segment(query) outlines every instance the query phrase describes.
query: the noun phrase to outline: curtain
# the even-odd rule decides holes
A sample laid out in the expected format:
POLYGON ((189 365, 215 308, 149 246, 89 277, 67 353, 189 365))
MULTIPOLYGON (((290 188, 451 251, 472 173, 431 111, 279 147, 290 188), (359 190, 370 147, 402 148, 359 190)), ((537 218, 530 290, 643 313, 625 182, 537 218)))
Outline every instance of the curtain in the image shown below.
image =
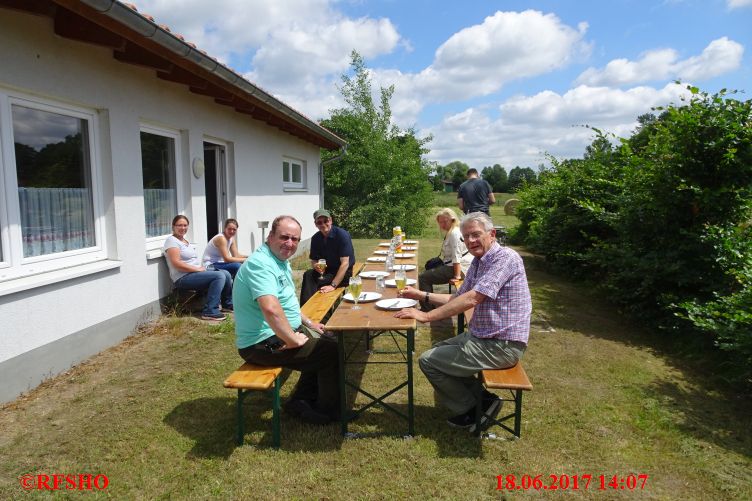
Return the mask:
POLYGON ((25 258, 91 247, 95 245, 92 198, 91 191, 86 188, 42 188, 18 187, 21 214, 23 249, 25 258))
POLYGON ((176 189, 144 189, 144 201, 145 211, 146 237, 153 237, 171 234, 172 230, 171 226, 172 218, 177 214, 176 193, 176 189))

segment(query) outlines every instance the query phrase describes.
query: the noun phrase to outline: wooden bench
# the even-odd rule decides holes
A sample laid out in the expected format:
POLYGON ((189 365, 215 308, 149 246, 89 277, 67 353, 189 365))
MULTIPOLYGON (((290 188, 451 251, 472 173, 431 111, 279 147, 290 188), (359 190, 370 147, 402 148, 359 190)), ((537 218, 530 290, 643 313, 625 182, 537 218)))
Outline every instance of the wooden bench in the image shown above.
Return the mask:
POLYGON ((481 429, 480 425, 482 410, 482 401, 483 387, 489 390, 506 390, 510 392, 511 398, 500 398, 504 402, 514 402, 515 407, 513 412, 502 417, 498 417, 488 426, 498 425, 520 439, 522 403, 522 391, 532 391, 533 388, 521 363, 519 361, 515 366, 506 369, 484 370, 477 374, 481 385, 478 385, 478 406, 476 412, 476 435, 481 436, 481 429), (503 422, 514 418, 514 429, 509 427, 503 422))
MULTIPOLYGON (((272 390, 272 411, 273 445, 275 449, 280 447, 280 376, 283 367, 261 366, 248 363, 244 363, 223 382, 224 388, 237 389, 237 431, 236 444, 242 445, 244 437, 244 426, 243 401, 248 394, 253 391, 265 391, 272 390)), ((342 287, 327 293, 316 293, 300 308, 303 314, 315 322, 323 322, 335 309, 344 293, 344 288, 342 287)), ((356 262, 353 267, 353 275, 359 273, 365 264, 356 262)))

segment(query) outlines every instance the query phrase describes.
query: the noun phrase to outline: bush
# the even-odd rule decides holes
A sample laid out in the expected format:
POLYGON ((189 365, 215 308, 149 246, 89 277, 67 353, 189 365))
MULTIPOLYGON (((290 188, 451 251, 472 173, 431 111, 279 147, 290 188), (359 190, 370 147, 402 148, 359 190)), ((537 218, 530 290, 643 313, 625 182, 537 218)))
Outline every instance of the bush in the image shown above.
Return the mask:
POLYGON ((562 270, 591 279, 626 311, 663 329, 684 333, 712 332, 718 346, 745 363, 734 376, 749 379, 752 374, 752 327, 750 321, 752 278, 752 241, 748 223, 752 217, 752 107, 749 101, 732 100, 724 91, 712 96, 690 87, 691 98, 680 106, 668 106, 659 117, 641 117, 641 128, 614 150, 600 133, 583 159, 557 162, 553 171, 539 177, 539 185, 526 187, 520 195, 518 236, 562 270))

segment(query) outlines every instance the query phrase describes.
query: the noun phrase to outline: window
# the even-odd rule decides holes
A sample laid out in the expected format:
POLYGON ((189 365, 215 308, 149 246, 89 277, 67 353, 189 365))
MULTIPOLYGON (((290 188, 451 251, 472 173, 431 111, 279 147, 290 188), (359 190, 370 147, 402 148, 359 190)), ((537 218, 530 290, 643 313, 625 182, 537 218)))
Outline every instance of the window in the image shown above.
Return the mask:
POLYGON ((301 189, 305 188, 305 162, 300 160, 292 159, 283 159, 282 167, 283 175, 283 187, 288 188, 296 188, 301 189))
POLYGON ((142 127, 140 132, 145 218, 147 248, 155 247, 161 247, 166 236, 172 233, 171 222, 173 217, 177 214, 178 198, 176 174, 176 166, 179 165, 177 144, 180 135, 176 132, 148 127, 142 127))
POLYGON ((98 184, 98 164, 94 136, 96 130, 96 115, 93 111, 64 106, 4 93, 0 90, 0 132, 2 139, 2 158, 0 182, 5 201, 0 207, 0 222, 2 226, 2 237, 0 241, 0 281, 106 258, 102 239, 103 218, 100 213, 101 190, 98 184))

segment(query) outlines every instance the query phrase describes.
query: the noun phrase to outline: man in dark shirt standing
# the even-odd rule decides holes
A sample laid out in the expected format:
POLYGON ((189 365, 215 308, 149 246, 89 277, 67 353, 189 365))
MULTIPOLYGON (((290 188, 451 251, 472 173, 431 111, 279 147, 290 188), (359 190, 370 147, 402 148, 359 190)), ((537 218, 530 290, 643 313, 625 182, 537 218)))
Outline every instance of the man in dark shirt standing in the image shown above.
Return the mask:
POLYGON ((460 185, 458 192, 458 207, 466 214, 474 212, 482 212, 490 216, 489 206, 495 204, 495 197, 491 186, 486 180, 479 178, 478 171, 474 168, 470 168, 467 173, 467 180, 460 185))
POLYGON ((310 257, 312 268, 304 273, 301 289, 300 302, 301 306, 318 291, 323 293, 332 291, 338 287, 343 287, 348 285, 355 259, 351 237, 347 231, 332 224, 330 212, 324 209, 318 209, 313 215, 315 224, 319 231, 311 238, 310 257), (322 276, 317 269, 317 262, 321 259, 326 259, 326 270, 322 276))

